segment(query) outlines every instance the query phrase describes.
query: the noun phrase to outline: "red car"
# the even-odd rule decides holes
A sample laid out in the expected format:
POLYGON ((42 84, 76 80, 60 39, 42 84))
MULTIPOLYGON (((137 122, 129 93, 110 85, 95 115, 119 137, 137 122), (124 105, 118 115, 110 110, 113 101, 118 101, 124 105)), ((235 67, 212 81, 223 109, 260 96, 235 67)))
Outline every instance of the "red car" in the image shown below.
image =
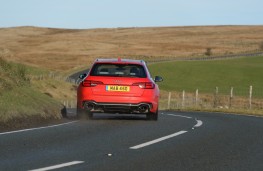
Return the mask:
POLYGON ((84 113, 90 120, 93 116, 93 113, 105 113, 128 114, 145 114, 148 120, 158 120, 158 109, 159 89, 156 83, 162 81, 162 77, 158 76, 152 79, 145 62, 141 60, 130 60, 117 58, 119 59, 97 59, 94 63, 88 74, 83 74, 79 76, 82 81, 79 85, 77 92, 77 115, 81 117, 84 113))

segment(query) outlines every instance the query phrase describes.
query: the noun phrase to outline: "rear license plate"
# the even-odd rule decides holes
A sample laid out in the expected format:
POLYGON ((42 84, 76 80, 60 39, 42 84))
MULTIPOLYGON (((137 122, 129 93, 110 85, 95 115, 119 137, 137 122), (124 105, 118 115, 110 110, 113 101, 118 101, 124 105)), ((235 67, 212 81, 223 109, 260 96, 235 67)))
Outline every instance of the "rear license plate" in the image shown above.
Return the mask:
POLYGON ((106 87, 106 91, 114 91, 125 92, 129 92, 130 91, 130 87, 128 86, 113 86, 107 85, 106 87))

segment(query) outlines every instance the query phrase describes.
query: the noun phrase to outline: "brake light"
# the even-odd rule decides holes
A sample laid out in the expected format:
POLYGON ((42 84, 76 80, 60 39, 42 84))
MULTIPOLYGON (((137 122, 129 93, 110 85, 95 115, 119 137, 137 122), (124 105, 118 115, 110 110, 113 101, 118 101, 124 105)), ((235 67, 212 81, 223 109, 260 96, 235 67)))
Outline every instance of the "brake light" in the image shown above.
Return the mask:
POLYGON ((140 83, 135 83, 132 85, 137 86, 138 86, 143 89, 154 89, 155 88, 155 84, 151 82, 138 82, 140 83))
POLYGON ((86 87, 94 87, 100 84, 103 84, 103 82, 99 81, 88 80, 84 80, 82 83, 83 86, 86 87))

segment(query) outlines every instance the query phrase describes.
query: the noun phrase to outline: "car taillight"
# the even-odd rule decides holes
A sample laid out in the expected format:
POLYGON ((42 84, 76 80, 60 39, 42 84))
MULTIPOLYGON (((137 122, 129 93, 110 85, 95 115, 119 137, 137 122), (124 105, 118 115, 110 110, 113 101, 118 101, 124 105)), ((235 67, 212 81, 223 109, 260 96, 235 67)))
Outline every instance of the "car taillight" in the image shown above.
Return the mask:
POLYGON ((103 84, 103 82, 99 81, 88 80, 84 80, 82 83, 83 86, 86 87, 94 87, 100 84, 103 84))
POLYGON ((143 89, 154 89, 155 88, 155 84, 151 82, 138 82, 140 83, 135 83, 132 85, 137 86, 138 86, 143 89))

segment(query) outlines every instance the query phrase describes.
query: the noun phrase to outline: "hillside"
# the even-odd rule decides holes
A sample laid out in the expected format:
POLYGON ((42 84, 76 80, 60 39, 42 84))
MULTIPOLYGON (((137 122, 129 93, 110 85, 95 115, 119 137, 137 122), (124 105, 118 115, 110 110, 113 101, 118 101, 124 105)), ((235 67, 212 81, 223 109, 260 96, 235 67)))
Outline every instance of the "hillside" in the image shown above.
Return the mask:
POLYGON ((46 94, 41 92, 41 89, 36 89, 34 84, 32 84, 33 81, 30 77, 32 73, 32 68, 28 67, 24 65, 18 64, 12 62, 8 62, 0 58, 0 121, 0 130, 17 128, 24 127, 31 124, 36 122, 41 123, 46 121, 44 120, 52 120, 61 118, 60 109, 61 111, 62 106, 61 104, 46 94))
POLYGON ((206 26, 202 27, 167 27, 145 28, 127 28, 105 29, 88 29, 84 30, 43 28, 32 27, 0 28, 0 54, 5 54, 4 56, 9 60, 58 71, 64 71, 89 65, 95 58, 102 57, 114 57, 118 56, 131 58, 143 58, 147 60, 163 57, 178 57, 203 56, 207 49, 211 48, 212 54, 227 54, 238 53, 248 51, 262 50, 263 34, 263 26, 206 26))

